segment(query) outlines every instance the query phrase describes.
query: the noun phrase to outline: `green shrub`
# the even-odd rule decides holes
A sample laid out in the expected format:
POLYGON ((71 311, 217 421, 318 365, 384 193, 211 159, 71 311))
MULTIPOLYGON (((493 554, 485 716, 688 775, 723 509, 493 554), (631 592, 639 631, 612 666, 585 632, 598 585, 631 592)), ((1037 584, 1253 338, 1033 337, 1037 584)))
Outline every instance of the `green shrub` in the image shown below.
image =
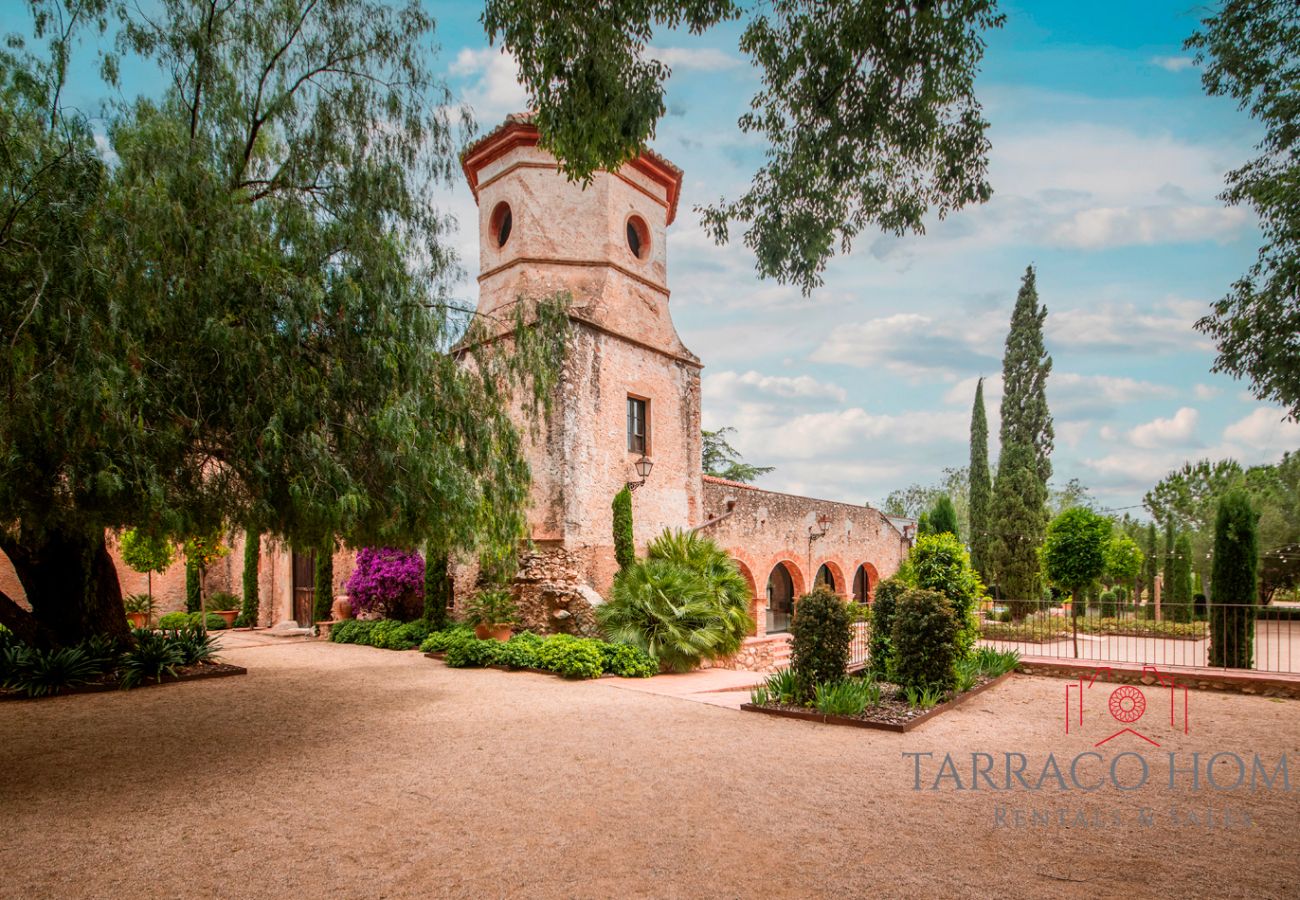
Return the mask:
POLYGON ((945 691, 938 686, 924 687, 913 686, 905 689, 905 697, 910 706, 922 709, 930 709, 937 705, 946 695, 945 691))
MULTIPOLYGON (((314 553, 314 567, 313 616, 315 621, 326 621, 331 619, 334 599, 334 576, 333 561, 336 545, 335 536, 331 534, 314 553)), ((299 623, 307 627, 313 623, 299 623)))
POLYGON ((199 612, 201 601, 201 577, 198 565, 192 560, 187 558, 185 563, 186 583, 186 612, 199 612))
POLYGON ((538 648, 544 643, 544 639, 539 635, 529 632, 523 632, 513 636, 504 644, 501 651, 497 654, 502 664, 515 668, 526 669, 540 668, 537 652, 538 648))
POLYGON ((436 553, 432 541, 425 546, 425 569, 423 585, 423 617, 432 631, 442 631, 448 626, 448 608, 451 604, 453 588, 449 570, 448 557, 446 553, 436 553))
POLYGON ((603 660, 599 641, 560 634, 550 637, 537 648, 536 654, 539 667, 570 678, 598 678, 603 673, 603 660))
POLYGON ((227 628, 227 624, 223 618, 215 613, 211 612, 206 612, 206 620, 204 613, 198 612, 187 614, 185 625, 179 627, 197 628, 206 627, 206 630, 222 630, 227 628))
POLYGON ((597 618, 610 642, 635 645, 665 669, 681 672, 696 668, 702 660, 724 657, 735 653, 754 624, 748 610, 752 597, 747 583, 729 556, 710 541, 696 536, 667 532, 650 545, 647 557, 617 574, 609 601, 596 609, 597 618))
POLYGON ((1100 613, 1102 618, 1116 618, 1118 610, 1118 599, 1114 590, 1106 590, 1101 593, 1100 598, 1100 613))
POLYGON ((1258 521, 1249 496, 1243 489, 1232 489, 1220 499, 1217 507, 1211 581, 1213 603, 1210 614, 1209 666, 1249 668, 1253 663, 1258 597, 1258 568, 1259 548, 1258 521))
POLYGON ((813 686, 812 695, 812 705, 819 712, 829 715, 851 716, 861 714, 866 707, 865 698, 849 679, 842 679, 833 681, 818 683, 813 686))
POLYGON ((982 674, 979 662, 974 657, 968 657, 957 662, 954 668, 955 676, 954 688, 959 693, 973 689, 982 674))
POLYGON ((907 586, 897 578, 890 578, 882 581, 877 585, 874 600, 871 606, 871 626, 868 663, 869 669, 877 678, 887 678, 890 670, 889 664, 892 653, 892 625, 898 597, 907 590, 907 586))
MULTIPOLYGON (((421 652, 444 652, 452 642, 472 637, 472 631, 461 626, 432 632, 421 643, 419 648, 421 652)), ((515 637, 522 638, 525 633, 515 637)))
POLYGON ((498 663, 498 654, 504 653, 504 643, 492 640, 478 640, 471 635, 454 641, 447 647, 444 660, 447 665, 454 668, 487 666, 498 663))
POLYGON ((122 652, 122 648, 117 639, 107 635, 94 635, 78 645, 98 674, 106 674, 115 670, 122 652))
POLYGON ((952 605, 942 593, 926 590, 910 590, 898 599, 892 630, 893 655, 891 679, 905 689, 934 687, 944 692, 955 685, 955 664, 962 655, 960 645, 962 628, 952 605))
POLYGON ((989 647, 978 647, 971 658, 978 667, 980 674, 988 677, 994 678, 1014 669, 1019 664, 1020 656, 1017 650, 999 651, 989 647))
POLYGON ((210 634, 194 629, 182 629, 167 635, 168 639, 177 652, 179 660, 179 665, 192 665, 203 662, 213 661, 216 657, 216 649, 215 640, 210 634))
POLYGON ((602 667, 605 672, 622 677, 634 678, 639 677, 652 677, 658 673, 658 665, 655 660, 638 647, 627 644, 601 642, 602 667))
POLYGON ((228 592, 215 592, 206 599, 204 606, 209 611, 226 611, 238 609, 241 604, 241 599, 232 593, 228 592))
POLYGON ((241 612, 235 623, 237 627, 257 627, 260 612, 259 583, 258 577, 261 538, 260 533, 253 529, 247 529, 244 538, 243 571, 242 576, 243 603, 241 612))
POLYGON ((349 619, 331 627, 330 638, 331 642, 350 644, 359 644, 368 645, 370 641, 370 633, 378 622, 349 619))
POLYGON ((852 634, 848 610, 843 599, 822 587, 798 599, 791 628, 791 668, 799 684, 801 697, 805 699, 812 698, 817 685, 839 682, 845 677, 849 660, 849 646, 852 634))
POLYGON ((3 685, 10 690, 21 692, 29 697, 40 697, 57 693, 65 689, 84 684, 100 673, 96 663, 82 647, 69 647, 54 649, 38 649, 15 644, 5 649, 4 669, 7 674, 3 685))
POLYGON ((958 625, 958 655, 963 658, 978 639, 978 627, 974 613, 984 596, 984 587, 971 565, 969 556, 963 544, 951 533, 923 535, 918 539, 898 577, 911 587, 940 593, 947 598, 954 611, 958 625))
POLYGON ((766 680, 763 687, 773 701, 787 705, 794 705, 799 703, 799 686, 793 672, 789 669, 784 669, 770 675, 766 680))
POLYGON ((120 686, 124 689, 130 689, 150 678, 160 682, 164 674, 175 675, 175 667, 184 664, 182 651, 167 633, 142 630, 135 631, 135 645, 123 655, 119 667, 120 686))
POLYGON ((613 536, 616 561, 621 569, 625 569, 637 562, 633 532, 632 493, 625 485, 614 497, 612 504, 613 520, 613 536))
POLYGON ((190 614, 183 612, 172 612, 163 615, 158 620, 157 627, 161 629, 173 629, 188 628, 190 623, 190 614))

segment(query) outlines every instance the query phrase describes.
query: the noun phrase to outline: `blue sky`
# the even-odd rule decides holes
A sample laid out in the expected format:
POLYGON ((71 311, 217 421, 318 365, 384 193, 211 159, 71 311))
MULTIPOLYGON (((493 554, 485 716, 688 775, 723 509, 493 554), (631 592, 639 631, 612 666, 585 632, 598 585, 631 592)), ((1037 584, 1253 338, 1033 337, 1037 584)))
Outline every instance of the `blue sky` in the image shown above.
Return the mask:
MULTIPOLYGON (((1300 425, 1283 423, 1281 410, 1251 399, 1244 384, 1210 373, 1214 350, 1191 326, 1250 264, 1258 247, 1258 227, 1246 209, 1227 209, 1216 199, 1226 171, 1251 157, 1259 128, 1227 100, 1207 98, 1181 41, 1196 27, 1196 9, 1182 0, 1144 2, 1003 4, 1007 25, 991 35, 977 90, 991 124, 993 201, 928 225, 927 235, 898 239, 868 232, 828 269, 825 286, 810 297, 755 276, 752 255, 738 243, 718 248, 702 233, 693 206, 740 193, 760 161, 763 147, 734 126, 758 83, 756 74, 737 50, 738 24, 697 37, 665 31, 653 40, 653 52, 673 67, 664 117, 652 146, 686 170, 682 206, 668 243, 672 314, 685 343, 704 360, 704 426, 736 426, 735 444, 751 462, 777 466, 762 486, 852 502, 880 502, 892 488, 938 480, 944 467, 965 465, 970 406, 976 377, 987 376, 992 431, 996 437, 1001 352, 1012 305, 1025 265, 1035 264, 1054 366, 1048 389, 1057 429, 1054 482, 1077 477, 1106 505, 1128 508, 1156 479, 1188 458, 1232 456, 1246 463, 1269 461, 1300 445, 1300 425)), ((487 45, 476 4, 428 2, 438 22, 438 68, 485 129, 527 104, 510 59, 487 45)), ((456 240, 467 270, 463 295, 473 297, 476 212, 468 189, 458 184, 444 200, 464 225, 456 240)))

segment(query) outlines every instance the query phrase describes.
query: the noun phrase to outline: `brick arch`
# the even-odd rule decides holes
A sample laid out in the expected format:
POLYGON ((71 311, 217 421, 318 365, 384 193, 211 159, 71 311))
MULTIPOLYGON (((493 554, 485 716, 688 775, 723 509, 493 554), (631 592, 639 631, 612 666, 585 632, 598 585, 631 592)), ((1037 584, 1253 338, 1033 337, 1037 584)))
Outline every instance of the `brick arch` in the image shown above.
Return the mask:
POLYGON ((866 573, 868 580, 868 587, 866 599, 868 603, 873 601, 877 585, 880 579, 878 571, 872 563, 868 562, 862 562, 854 571, 854 585, 850 585, 849 592, 852 596, 856 582, 858 570, 862 570, 866 573))
POLYGON ((818 563, 813 576, 815 584, 816 575, 824 565, 828 570, 834 582, 834 592, 843 595, 851 594, 851 585, 846 581, 842 567, 836 560, 828 558, 818 563))
POLYGON ((791 578, 793 586, 793 592, 796 599, 808 592, 808 582, 802 569, 796 561, 793 554, 778 554, 771 561, 770 565, 767 569, 768 574, 779 565, 785 567, 791 578))
POLYGON ((749 610, 755 623, 754 627, 750 632, 751 636, 758 635, 760 627, 760 614, 762 610, 763 599, 760 598, 752 571, 746 563, 733 555, 733 561, 741 574, 746 580, 751 597, 749 610))

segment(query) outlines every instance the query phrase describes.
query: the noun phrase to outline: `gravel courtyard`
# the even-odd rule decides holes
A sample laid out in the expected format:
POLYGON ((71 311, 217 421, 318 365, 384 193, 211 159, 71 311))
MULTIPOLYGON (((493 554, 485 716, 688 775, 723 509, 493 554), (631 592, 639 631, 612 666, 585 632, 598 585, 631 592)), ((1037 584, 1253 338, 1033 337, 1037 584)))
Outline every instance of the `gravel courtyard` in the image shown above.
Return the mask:
POLYGON ((1193 693, 1188 736, 1171 732, 1164 694, 1155 694, 1143 731, 1163 744, 1159 749, 1124 736, 1101 749, 1143 752, 1153 771, 1147 786, 1133 791, 1044 791, 929 790, 938 765, 925 758, 921 791, 913 790, 915 752, 951 753, 967 783, 972 753, 1014 751, 1027 754, 1032 782, 1049 751, 1067 762, 1114 729, 1101 694, 1088 701, 1084 734, 1063 732, 1063 681, 1020 675, 906 736, 765 717, 621 687, 610 679, 576 684, 537 674, 447 668, 420 655, 317 642, 231 649, 224 658, 250 668, 247 676, 130 692, 0 704, 0 893, 5 897, 777 897, 805 895, 955 897, 1295 897, 1300 876, 1294 829, 1300 820, 1300 702, 1193 693), (1168 790, 1169 750, 1190 764, 1191 752, 1258 754, 1272 766, 1284 751, 1291 757, 1291 791, 1231 791, 1168 790), (1153 809, 1154 824, 1143 825, 1137 811, 1153 809))

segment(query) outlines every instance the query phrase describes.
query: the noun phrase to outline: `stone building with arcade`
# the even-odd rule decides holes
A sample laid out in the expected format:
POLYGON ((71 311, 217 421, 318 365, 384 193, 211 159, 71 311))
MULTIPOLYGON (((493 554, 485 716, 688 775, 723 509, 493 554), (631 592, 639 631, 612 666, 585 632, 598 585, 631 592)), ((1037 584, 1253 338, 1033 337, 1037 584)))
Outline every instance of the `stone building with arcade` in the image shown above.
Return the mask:
MULTIPOLYGON (((670 316, 667 229, 676 216, 683 180, 681 169, 649 150, 615 172, 598 172, 586 187, 567 181, 552 156, 538 146, 538 132, 527 116, 512 116, 466 150, 461 163, 479 209, 479 315, 496 316, 519 299, 567 292, 571 298, 572 339, 551 414, 526 446, 534 483, 529 518, 531 549, 523 558, 516 584, 522 615, 536 629, 584 632, 594 627, 591 610, 607 594, 617 570, 612 539, 612 497, 626 484, 634 485, 634 535, 639 548, 667 528, 696 529, 729 550, 752 587, 757 630, 734 664, 764 668, 781 659, 796 598, 819 583, 866 603, 879 579, 894 573, 910 547, 910 535, 875 508, 793 496, 705 476, 702 471, 700 359, 683 344, 670 316)), ((473 590, 474 567, 462 565, 457 574, 457 598, 473 590)))
MULTIPOLYGON (((878 580, 895 572, 911 545, 907 527, 874 508, 789 495, 709 477, 702 474, 701 361, 680 339, 670 313, 667 230, 677 212, 684 177, 680 169, 650 150, 613 172, 599 172, 586 187, 568 181, 550 155, 538 146, 538 132, 528 117, 517 114, 473 144, 462 156, 464 174, 477 202, 480 261, 478 314, 492 320, 521 298, 569 294, 572 336, 551 413, 540 429, 523 428, 532 476, 529 538, 514 587, 526 625, 542 631, 595 632, 593 609, 607 595, 617 570, 612 539, 612 498, 626 484, 634 484, 634 538, 640 548, 666 529, 697 529, 730 552, 752 588, 756 630, 731 665, 763 669, 779 665, 786 653, 795 600, 819 582, 858 601, 869 601, 878 580)), ((259 573, 262 625, 309 622, 314 591, 312 560, 264 537, 259 573)), ((232 552, 209 571, 205 590, 238 590, 242 575, 241 536, 235 536, 232 552)), ((184 570, 180 562, 153 581, 161 612, 184 608, 184 570)), ((477 572, 473 562, 455 565, 455 602, 458 607, 474 592, 477 572)), ((344 550, 335 556, 333 592, 340 593, 352 568, 353 554, 344 550)), ((22 599, 22 590, 6 560, 0 555, 0 590, 22 599)), ((132 572, 117 561, 124 592, 144 591, 146 577, 132 572)))

